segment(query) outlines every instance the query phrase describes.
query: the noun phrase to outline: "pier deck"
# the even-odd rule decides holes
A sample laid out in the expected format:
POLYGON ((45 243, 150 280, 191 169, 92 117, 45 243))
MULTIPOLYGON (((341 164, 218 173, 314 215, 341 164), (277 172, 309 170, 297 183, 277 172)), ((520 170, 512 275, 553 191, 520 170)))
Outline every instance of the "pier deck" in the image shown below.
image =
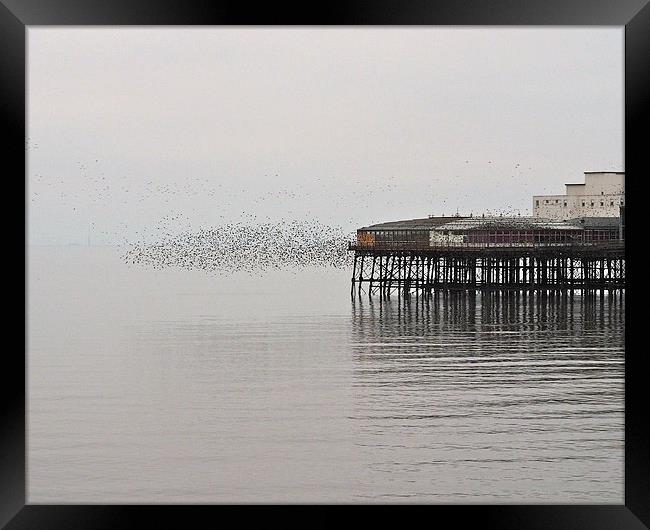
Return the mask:
POLYGON ((429 246, 414 242, 386 243, 368 245, 349 243, 348 250, 354 252, 354 265, 352 279, 352 291, 356 287, 369 293, 389 294, 393 291, 430 291, 436 289, 524 289, 545 290, 568 289, 623 289, 625 285, 625 248, 623 240, 610 240, 600 242, 573 244, 491 244, 463 243, 451 245, 429 246))

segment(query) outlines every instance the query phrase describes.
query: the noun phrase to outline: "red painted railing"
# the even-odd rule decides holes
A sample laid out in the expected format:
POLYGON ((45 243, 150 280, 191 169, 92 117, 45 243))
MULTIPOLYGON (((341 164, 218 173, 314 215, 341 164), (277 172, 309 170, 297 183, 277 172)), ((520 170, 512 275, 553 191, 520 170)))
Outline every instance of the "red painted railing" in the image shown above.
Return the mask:
POLYGON ((625 245, 624 240, 608 240, 585 242, 554 242, 550 243, 532 242, 510 243, 463 243, 459 242, 437 243, 434 245, 427 245, 421 242, 378 242, 370 243, 354 241, 349 242, 348 250, 417 250, 428 251, 432 250, 475 249, 499 249, 532 248, 536 249, 576 247, 583 248, 624 249, 625 245))

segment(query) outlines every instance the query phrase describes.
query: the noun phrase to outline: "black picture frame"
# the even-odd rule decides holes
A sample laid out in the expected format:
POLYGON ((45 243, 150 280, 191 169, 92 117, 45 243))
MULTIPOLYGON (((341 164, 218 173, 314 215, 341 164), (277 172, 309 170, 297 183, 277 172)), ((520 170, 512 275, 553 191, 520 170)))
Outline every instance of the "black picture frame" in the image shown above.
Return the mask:
MULTIPOLYGON (((44 25, 388 25, 446 25, 625 26, 625 162, 628 215, 626 227, 627 252, 634 251, 634 235, 630 246, 630 227, 639 234, 640 187, 645 175, 643 168, 650 111, 650 0, 483 0, 337 1, 288 7, 269 2, 255 7, 243 2, 146 0, 0 0, 0 122, 5 128, 4 152, 6 203, 22 210, 22 215, 5 214, 5 251, 11 266, 23 267, 24 288, 16 306, 5 304, 16 319, 22 318, 25 331, 27 279, 26 254, 17 249, 26 242, 25 143, 25 78, 26 26, 44 25)), ((625 503, 620 505, 427 505, 428 522, 453 521, 454 528, 468 523, 499 528, 633 529, 650 526, 650 449, 648 423, 644 409, 648 371, 644 366, 645 348, 633 344, 632 335, 642 329, 642 313, 627 306, 642 304, 642 289, 626 288, 625 418, 625 503)), ((25 360, 26 344, 23 332, 23 349, 8 346, 4 349, 0 433, 0 524, 12 528, 115 528, 137 525, 164 527, 188 526, 187 517, 226 510, 224 506, 62 505, 50 506, 26 504, 25 360)), ((625 260, 628 287, 641 283, 640 260, 625 260)), ((5 275, 9 286, 20 283, 5 275)), ((259 507, 249 513, 259 514, 259 507)))

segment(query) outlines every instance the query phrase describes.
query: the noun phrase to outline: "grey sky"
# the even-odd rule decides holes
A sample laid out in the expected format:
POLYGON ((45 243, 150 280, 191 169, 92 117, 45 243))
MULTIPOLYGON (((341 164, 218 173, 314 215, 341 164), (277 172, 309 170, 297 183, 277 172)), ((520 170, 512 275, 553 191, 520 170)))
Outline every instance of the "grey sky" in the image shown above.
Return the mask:
POLYGON ((226 222, 313 218, 349 229, 376 222, 438 214, 531 211, 532 194, 563 193, 563 183, 581 180, 583 170, 623 170, 623 28, 33 28, 28 29, 28 177, 29 241, 33 244, 85 243, 89 233, 94 243, 114 243, 159 233, 153 228, 163 226, 170 231, 196 229, 226 222))

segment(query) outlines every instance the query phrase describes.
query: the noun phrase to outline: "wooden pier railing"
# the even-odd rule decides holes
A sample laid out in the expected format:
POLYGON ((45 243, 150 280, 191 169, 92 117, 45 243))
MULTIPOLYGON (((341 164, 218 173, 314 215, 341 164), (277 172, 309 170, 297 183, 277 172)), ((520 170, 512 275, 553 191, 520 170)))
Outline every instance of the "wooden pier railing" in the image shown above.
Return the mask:
POLYGON ((451 242, 447 243, 425 244, 421 242, 412 242, 408 241, 392 242, 360 243, 356 241, 349 241, 348 246, 348 251, 397 250, 430 251, 443 250, 466 249, 470 250, 475 249, 479 250, 518 249, 592 249, 615 250, 624 250, 625 246, 624 240, 604 240, 600 241, 580 242, 528 242, 506 243, 490 243, 486 242, 476 243, 451 242))

